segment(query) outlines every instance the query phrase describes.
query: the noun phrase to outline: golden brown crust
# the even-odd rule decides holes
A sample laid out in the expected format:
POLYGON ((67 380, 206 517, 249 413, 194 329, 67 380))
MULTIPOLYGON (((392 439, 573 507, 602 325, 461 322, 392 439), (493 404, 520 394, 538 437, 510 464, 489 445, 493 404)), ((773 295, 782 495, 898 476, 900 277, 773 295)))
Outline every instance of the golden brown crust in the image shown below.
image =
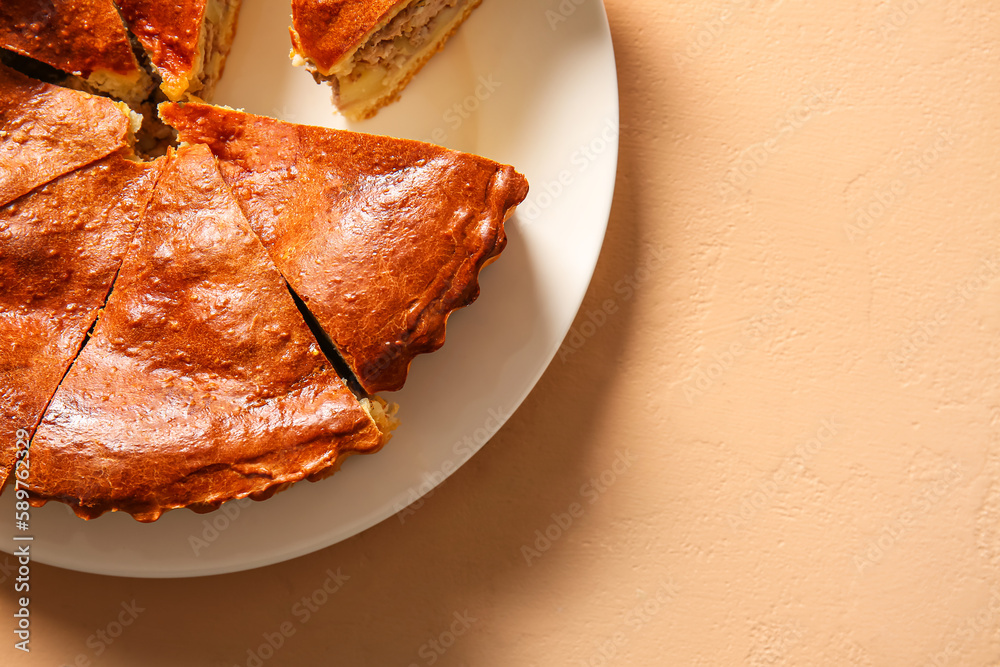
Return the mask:
POLYGON ((125 76, 135 75, 140 70, 124 26, 112 0, 3 0, 0 4, 0 46, 40 61, 65 72, 88 78, 93 72, 102 70, 125 76))
POLYGON ((14 463, 14 435, 19 428, 33 433, 46 406, 77 353, 103 305, 127 247, 148 202, 158 171, 158 166, 137 164, 115 154, 83 169, 67 174, 0 209, 0 403, 0 488, 14 463))
POLYGON ((179 99, 188 88, 189 79, 194 75, 200 38, 207 0, 179 0, 167 2, 160 0, 118 0, 118 4, 130 29, 143 46, 162 77, 164 92, 172 99, 179 99))
POLYGON ((208 144, 219 159, 223 176, 236 194, 250 222, 288 282, 308 306, 368 392, 397 390, 403 386, 411 360, 418 354, 432 352, 444 344, 446 320, 454 309, 467 305, 479 295, 479 270, 502 251, 507 241, 502 222, 527 193, 527 181, 511 167, 425 143, 293 124, 202 104, 161 105, 161 117, 178 130, 182 141, 208 144))
POLYGON ((129 117, 118 105, 108 99, 50 85, 29 78, 0 64, 0 206, 5 205, 36 187, 127 146, 130 127, 129 117))
POLYGON ((353 51, 366 36, 388 17, 394 7, 406 4, 407 0, 292 0, 292 28, 290 32, 294 50, 311 59, 323 74, 327 74, 340 60, 353 51))
POLYGON ((265 497, 278 488, 333 467, 346 452, 374 452, 382 446, 383 436, 323 356, 268 255, 247 224, 206 146, 182 148, 167 164, 132 243, 95 332, 56 393, 32 443, 30 488, 37 499, 66 501, 85 519, 113 510, 127 511, 140 521, 155 521, 164 510, 188 506, 206 510, 234 497, 265 497))

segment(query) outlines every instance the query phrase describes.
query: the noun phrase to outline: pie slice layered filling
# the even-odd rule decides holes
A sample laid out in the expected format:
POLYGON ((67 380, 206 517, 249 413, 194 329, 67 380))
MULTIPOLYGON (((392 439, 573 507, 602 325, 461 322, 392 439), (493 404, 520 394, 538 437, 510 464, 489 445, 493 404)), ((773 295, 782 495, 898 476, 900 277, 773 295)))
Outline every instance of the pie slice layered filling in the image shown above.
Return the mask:
POLYGON ((161 105, 161 118, 178 130, 182 142, 207 144, 219 159, 221 172, 238 199, 250 223, 290 286, 303 300, 368 393, 401 389, 414 356, 438 349, 444 342, 447 319, 452 311, 477 299, 479 272, 505 247, 504 221, 527 195, 528 181, 514 169, 483 158, 420 142, 298 125, 206 104, 161 105))
POLYGON ((303 478, 317 479, 336 470, 348 454, 377 452, 388 439, 392 421, 377 399, 358 401, 327 361, 295 305, 286 284, 247 223, 206 146, 190 146, 169 157, 94 332, 54 396, 30 446, 31 471, 29 486, 37 504, 54 499, 68 503, 80 517, 93 518, 107 511, 126 511, 140 521, 154 521, 166 510, 184 507, 206 512, 227 500, 249 496, 260 500, 303 478))
POLYGON ((146 51, 162 80, 161 89, 170 100, 179 100, 188 95, 209 99, 222 73, 236 30, 240 0, 183 0, 168 2, 160 0, 118 0, 118 4, 129 27, 146 51))
POLYGON ((480 0, 292 0, 292 61, 298 65, 305 65, 317 80, 330 82, 334 91, 334 101, 341 113, 353 120, 371 118, 381 108, 398 99, 401 91, 432 56, 443 48, 444 44, 479 4, 480 0))
POLYGON ((48 403, 80 348, 106 299, 125 252, 146 207, 159 170, 158 166, 137 164, 115 154, 85 168, 63 176, 0 208, 0 489, 9 475, 15 459, 15 437, 17 430, 34 431, 48 403))
POLYGON ((126 29, 112 0, 3 0, 0 4, 0 47, 34 59, 69 74, 78 76, 95 89, 112 95, 135 105, 145 99, 153 88, 153 80, 137 61, 126 29))
POLYGON ((0 64, 0 206, 5 205, 35 188, 75 169, 93 162, 130 145, 133 132, 142 120, 133 115, 125 104, 36 81, 0 64))

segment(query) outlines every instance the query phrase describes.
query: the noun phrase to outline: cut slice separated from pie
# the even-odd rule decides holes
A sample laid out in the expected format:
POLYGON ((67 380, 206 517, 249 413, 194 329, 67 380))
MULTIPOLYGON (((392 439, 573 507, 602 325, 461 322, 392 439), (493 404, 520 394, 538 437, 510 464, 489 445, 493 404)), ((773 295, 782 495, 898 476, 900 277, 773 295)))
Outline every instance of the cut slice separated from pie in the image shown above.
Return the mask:
POLYGON ((3 0, 0 4, 0 47, 33 59, 68 74, 76 76, 95 90, 107 93, 135 105, 145 99, 154 86, 152 78, 140 65, 133 51, 131 42, 117 9, 111 0, 3 0))
POLYGON ((222 72, 235 35, 241 0, 182 0, 167 2, 160 0, 118 0, 118 4, 129 27, 144 48, 162 80, 161 89, 170 100, 180 100, 190 95, 209 100, 222 72))
POLYGON ((85 93, 55 86, 32 79, 0 64, 0 207, 7 204, 37 187, 73 170, 91 163, 131 145, 133 133, 142 121, 125 104, 85 93))
POLYGON ((305 65, 318 82, 327 81, 333 86, 335 104, 343 115, 352 120, 362 120, 374 116, 379 109, 398 99, 401 91, 434 54, 441 50, 447 41, 482 1, 474 0, 292 0, 291 57, 295 65, 305 65))
POLYGON ((321 478, 335 471, 347 455, 374 452, 382 448, 395 424, 379 399, 357 399, 324 356, 275 266, 248 224, 206 146, 189 146, 170 154, 94 332, 54 396, 32 441, 29 489, 37 505, 53 499, 67 503, 84 519, 110 511, 124 511, 144 522, 155 521, 164 511, 183 507, 208 512, 227 500, 245 497, 263 499, 299 480, 321 478))
POLYGON ((221 172, 238 199, 250 223, 288 283, 309 309, 367 393, 401 389, 414 356, 434 351, 443 345, 449 313, 474 301, 479 293, 479 274, 506 246, 504 223, 528 192, 528 182, 510 166, 421 142, 293 124, 220 107, 191 103, 160 105, 161 118, 178 130, 181 141, 208 145, 219 159, 221 172))
POLYGON ((14 436, 20 429, 33 433, 45 409, 103 307, 119 266, 148 202, 159 171, 159 165, 137 164, 116 153, 92 165, 65 175, 0 208, 0 489, 9 475, 15 459, 14 436))

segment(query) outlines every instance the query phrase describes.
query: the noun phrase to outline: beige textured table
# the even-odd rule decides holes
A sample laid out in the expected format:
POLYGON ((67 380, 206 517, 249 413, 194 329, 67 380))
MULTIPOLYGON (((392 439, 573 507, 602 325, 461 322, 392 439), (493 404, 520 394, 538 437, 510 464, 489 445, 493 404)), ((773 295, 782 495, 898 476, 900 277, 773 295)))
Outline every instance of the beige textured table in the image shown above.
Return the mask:
MULTIPOLYGON (((10 631, 0 651, 2 664, 136 666, 328 665, 882 665, 995 667, 1000 664, 1000 10, 996 2, 965 0, 806 3, 787 0, 607 0, 621 78, 622 141, 618 188, 604 252, 577 326, 611 299, 616 311, 565 349, 515 416, 477 456, 404 520, 391 519, 350 540, 299 560, 241 574, 180 581, 122 580, 35 567, 32 574, 32 654, 16 652, 10 631)), ((10 626, 15 602, 11 572, 4 570, 0 610, 10 626)))

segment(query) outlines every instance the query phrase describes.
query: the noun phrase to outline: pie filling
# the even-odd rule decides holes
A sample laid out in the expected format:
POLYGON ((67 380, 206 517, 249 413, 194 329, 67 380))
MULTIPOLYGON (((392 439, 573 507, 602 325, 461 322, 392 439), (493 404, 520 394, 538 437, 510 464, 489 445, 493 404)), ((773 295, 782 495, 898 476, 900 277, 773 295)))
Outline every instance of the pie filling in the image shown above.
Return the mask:
POLYGON ((170 97, 177 99, 185 92, 205 98, 210 97, 223 71, 226 58, 235 32, 240 0, 208 0, 206 7, 195 62, 191 72, 186 91, 178 91, 178 95, 170 97))
POLYGON ((368 398, 360 398, 359 401, 362 407, 367 413, 383 436, 384 441, 388 439, 393 431, 397 428, 400 422, 396 415, 398 411, 398 404, 392 403, 388 403, 380 397, 376 396, 368 398))
POLYGON ((335 87, 338 107, 344 115, 356 119, 364 117, 368 111, 380 101, 396 92, 416 68, 436 51, 476 3, 472 0, 415 0, 402 4, 397 12, 372 31, 365 42, 326 73, 321 72, 298 53, 292 59, 296 65, 306 64, 317 81, 327 81, 335 87))
POLYGON ((137 69, 132 75, 125 75, 104 70, 95 71, 88 77, 84 79, 88 85, 100 92, 109 94, 116 99, 120 99, 134 106, 141 104, 149 95, 155 87, 153 79, 145 70, 137 69))

